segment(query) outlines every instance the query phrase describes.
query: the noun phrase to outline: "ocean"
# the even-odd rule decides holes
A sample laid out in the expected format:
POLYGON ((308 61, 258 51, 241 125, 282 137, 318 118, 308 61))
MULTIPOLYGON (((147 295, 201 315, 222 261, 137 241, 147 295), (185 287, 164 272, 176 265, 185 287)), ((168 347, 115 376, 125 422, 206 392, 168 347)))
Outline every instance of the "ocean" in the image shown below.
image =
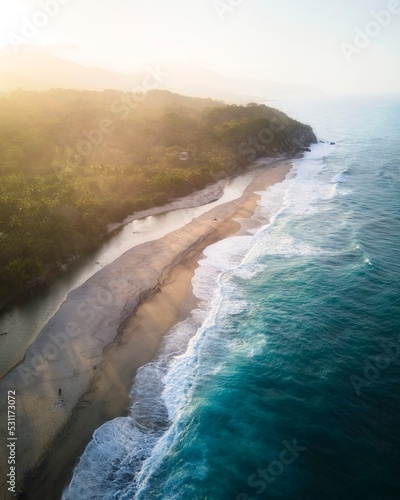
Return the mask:
POLYGON ((208 247, 192 282, 200 304, 191 317, 175 326, 164 340, 156 359, 139 370, 132 388, 133 404, 129 416, 115 419, 97 430, 75 469, 73 478, 62 499, 218 500, 295 499, 319 500, 400 499, 400 96, 366 96, 274 101, 267 103, 312 126, 320 142, 297 161, 287 179, 263 192, 255 217, 263 222, 249 234, 232 237, 208 247))

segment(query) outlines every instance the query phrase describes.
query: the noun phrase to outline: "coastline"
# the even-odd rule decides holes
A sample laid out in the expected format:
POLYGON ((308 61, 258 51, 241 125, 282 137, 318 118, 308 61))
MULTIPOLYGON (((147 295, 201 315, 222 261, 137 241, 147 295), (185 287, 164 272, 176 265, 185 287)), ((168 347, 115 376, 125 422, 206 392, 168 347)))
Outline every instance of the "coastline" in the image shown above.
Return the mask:
POLYGON ((58 311, 71 291, 81 286, 102 268, 114 262, 127 251, 141 244, 158 239, 173 231, 181 228, 192 220, 216 206, 240 197, 246 186, 270 164, 278 164, 280 160, 289 158, 275 157, 255 161, 252 165, 243 170, 237 177, 231 177, 208 186, 204 189, 173 201, 163 206, 136 213, 125 219, 124 226, 109 233, 109 240, 103 243, 93 255, 84 260, 64 276, 55 279, 51 286, 35 296, 25 304, 22 302, 20 307, 14 306, 0 319, 0 331, 11 333, 0 338, 0 388, 4 377, 21 363, 30 345, 34 343, 42 330, 48 322, 58 311))
POLYGON ((143 244, 134 248, 100 271, 79 288, 74 290, 28 351, 21 366, 9 373, 0 391, 4 402, 6 392, 12 388, 17 391, 18 417, 18 487, 22 486, 22 476, 29 487, 26 498, 58 498, 63 487, 70 477, 73 467, 95 429, 108 420, 124 413, 129 406, 129 392, 136 369, 153 359, 162 338, 176 322, 188 315, 194 306, 190 296, 192 276, 205 247, 237 232, 241 225, 235 219, 247 219, 253 215, 259 198, 256 192, 284 179, 291 168, 290 160, 285 159, 272 166, 251 182, 239 199, 216 207, 185 226, 158 240, 143 244), (58 387, 62 388, 63 408, 56 405, 58 387), (55 359, 42 361, 46 353, 55 359))

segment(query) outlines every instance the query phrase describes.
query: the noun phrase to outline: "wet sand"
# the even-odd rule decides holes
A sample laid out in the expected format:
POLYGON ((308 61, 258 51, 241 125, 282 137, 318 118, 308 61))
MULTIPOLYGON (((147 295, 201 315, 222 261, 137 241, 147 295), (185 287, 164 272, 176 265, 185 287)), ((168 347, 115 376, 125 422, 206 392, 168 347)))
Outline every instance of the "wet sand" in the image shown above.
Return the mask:
MULTIPOLYGON (((4 402, 7 389, 17 391, 18 489, 24 483, 25 499, 58 499, 70 478, 74 467, 95 429, 108 420, 126 414, 130 405, 129 392, 136 370, 155 356, 162 338, 174 324, 188 316, 195 305, 195 300, 191 292, 191 280, 204 248, 215 242, 234 234, 241 228, 237 219, 247 219, 253 215, 259 197, 256 193, 285 178, 291 167, 289 162, 281 162, 254 179, 239 199, 216 207, 184 227, 158 240, 138 246, 104 268, 79 288, 70 293, 66 301, 42 332, 28 352, 22 365, 9 374, 1 387, 0 396, 4 402), (56 406, 60 386, 65 406, 56 406)), ((1 481, 0 492, 6 491, 1 481)), ((5 457, 1 456, 0 466, 5 457)))

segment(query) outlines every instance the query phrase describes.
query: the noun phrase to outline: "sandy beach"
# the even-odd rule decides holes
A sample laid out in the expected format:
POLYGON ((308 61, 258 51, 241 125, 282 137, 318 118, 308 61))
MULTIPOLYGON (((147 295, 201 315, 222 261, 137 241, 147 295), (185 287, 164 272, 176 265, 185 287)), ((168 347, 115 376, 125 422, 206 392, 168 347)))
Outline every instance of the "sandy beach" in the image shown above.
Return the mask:
MULTIPOLYGON (((238 219, 248 219, 255 211, 259 197, 256 193, 284 179, 292 167, 287 160, 272 166, 251 182, 239 199, 216 207, 180 229, 158 240, 139 245, 102 269, 80 287, 69 294, 68 298, 42 331, 37 339, 27 352, 24 361, 1 381, 0 390, 1 412, 5 415, 8 390, 16 391, 17 405, 17 490, 24 488, 23 498, 35 499, 60 498, 63 488, 70 478, 75 464, 95 429, 108 420, 126 413, 130 405, 129 392, 136 370, 154 357, 162 338, 175 323, 189 315, 196 303, 191 291, 191 280, 203 251, 208 245, 234 234, 241 228, 238 219)), ((14 498, 7 490, 4 472, 1 477, 0 488, 2 498, 14 498)), ((5 452, 2 448, 0 459, 0 470, 7 470, 5 452)), ((0 425, 2 435, 6 434, 6 422, 2 421, 0 425)))

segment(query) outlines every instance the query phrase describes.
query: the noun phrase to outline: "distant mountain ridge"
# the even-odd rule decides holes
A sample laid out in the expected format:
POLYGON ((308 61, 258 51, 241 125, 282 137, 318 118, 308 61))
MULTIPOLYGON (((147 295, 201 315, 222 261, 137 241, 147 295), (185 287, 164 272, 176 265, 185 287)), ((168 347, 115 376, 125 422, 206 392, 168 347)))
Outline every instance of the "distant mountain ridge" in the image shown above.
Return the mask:
POLYGON ((77 63, 59 58, 36 49, 26 49, 16 53, 10 50, 0 50, 0 91, 6 92, 20 88, 26 90, 47 90, 53 88, 75 89, 82 90, 97 90, 112 89, 124 91, 147 91, 153 88, 161 88, 193 96, 206 97, 239 103, 248 102, 252 100, 262 102, 276 95, 299 94, 311 94, 317 92, 308 87, 247 78, 233 78, 221 75, 211 70, 193 64, 149 65, 140 73, 127 74, 96 67, 86 67, 77 63))
POLYGON ((118 90, 129 90, 138 75, 126 75, 105 69, 95 68, 90 68, 37 51, 29 50, 24 50, 15 54, 8 51, 0 52, 0 91, 14 90, 18 86, 25 90, 47 90, 53 88, 69 88, 81 90, 103 90, 109 88, 114 88, 118 90), (13 80, 4 79, 4 76, 13 75, 13 80), (32 82, 32 87, 27 86, 32 82))

